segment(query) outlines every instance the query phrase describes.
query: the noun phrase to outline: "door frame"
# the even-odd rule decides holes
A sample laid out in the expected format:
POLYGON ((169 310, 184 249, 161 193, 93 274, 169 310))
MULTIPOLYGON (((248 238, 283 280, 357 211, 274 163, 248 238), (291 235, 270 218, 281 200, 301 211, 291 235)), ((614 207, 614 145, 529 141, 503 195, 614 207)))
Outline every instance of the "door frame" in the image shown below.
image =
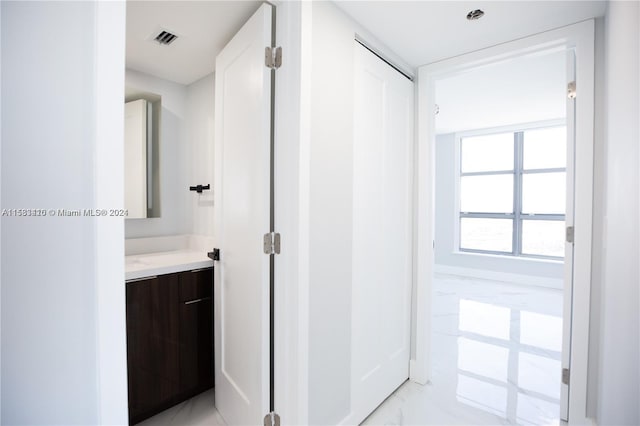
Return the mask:
POLYGON ((281 253, 274 256, 274 407, 283 425, 308 424, 308 285, 308 277, 308 258, 303 250, 307 242, 308 234, 304 232, 304 224, 308 217, 308 196, 304 191, 303 179, 308 178, 308 171, 304 165, 309 153, 308 134, 309 117, 308 108, 310 86, 304 65, 310 62, 310 35, 311 3, 272 0, 268 2, 275 6, 276 26, 276 46, 281 46, 283 51, 282 65, 275 73, 274 160, 274 221, 275 231, 281 234, 281 253))
POLYGON ((594 63, 595 21, 591 19, 581 22, 420 67, 418 80, 416 184, 417 188, 415 229, 416 241, 414 259, 416 265, 415 288, 415 356, 410 362, 410 379, 421 384, 427 383, 431 377, 430 337, 431 327, 431 297, 434 266, 435 166, 435 81, 444 76, 515 57, 527 53, 555 48, 574 48, 576 53, 576 78, 579 94, 576 98, 575 134, 574 217, 575 237, 573 265, 572 320, 570 365, 569 424, 589 424, 586 411, 590 312, 593 194, 594 104, 594 63))
MULTIPOLYGON (((276 6, 276 46, 282 46, 285 53, 282 67, 276 72, 275 105, 275 153, 276 171, 275 176, 276 206, 275 217, 276 231, 282 233, 283 253, 275 257, 275 301, 278 311, 275 328, 275 407, 284 424, 305 424, 308 404, 307 367, 307 353, 302 349, 308 340, 303 311, 308 295, 304 286, 298 286, 299 273, 304 272, 304 265, 298 266, 298 183, 296 179, 301 151, 307 152, 300 140, 305 123, 292 125, 301 121, 300 104, 304 86, 309 82, 301 82, 302 44, 309 44, 310 30, 300 25, 304 16, 310 19, 310 5, 282 0, 270 0, 270 4, 276 6), (301 42, 303 32, 307 38, 301 42)), ((99 261, 96 267, 96 331, 97 419, 103 424, 126 424, 128 417, 125 306, 123 279, 124 275, 124 218, 118 220, 98 221, 96 225, 97 244, 95 258, 99 261)), ((96 115, 96 152, 104 155, 96 155, 96 206, 118 206, 124 198, 124 187, 116 177, 124 174, 123 144, 112 143, 119 140, 124 141, 124 91, 126 6, 124 2, 96 2, 96 22, 96 104, 99 111, 96 115), (114 43, 114 33, 119 42, 114 43)))
MULTIPOLYGON (((95 221, 95 252, 88 259, 95 262, 95 303, 96 359, 95 370, 97 395, 96 404, 96 424, 128 424, 128 400, 126 326, 124 247, 124 217, 95 221)), ((94 207, 105 206, 124 208, 124 102, 126 7, 125 2, 95 2, 94 60, 95 116, 94 162, 95 192, 94 207)))

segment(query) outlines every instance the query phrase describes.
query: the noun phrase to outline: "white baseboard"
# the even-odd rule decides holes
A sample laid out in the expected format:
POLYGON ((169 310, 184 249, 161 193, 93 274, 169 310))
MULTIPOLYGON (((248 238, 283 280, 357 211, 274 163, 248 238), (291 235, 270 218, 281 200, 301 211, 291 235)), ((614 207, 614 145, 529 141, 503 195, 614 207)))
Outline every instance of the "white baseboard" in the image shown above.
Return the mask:
POLYGON ((516 274, 494 271, 477 269, 437 264, 434 267, 434 272, 443 274, 484 279, 488 280, 504 282, 516 284, 535 286, 561 290, 563 287, 563 279, 516 274))

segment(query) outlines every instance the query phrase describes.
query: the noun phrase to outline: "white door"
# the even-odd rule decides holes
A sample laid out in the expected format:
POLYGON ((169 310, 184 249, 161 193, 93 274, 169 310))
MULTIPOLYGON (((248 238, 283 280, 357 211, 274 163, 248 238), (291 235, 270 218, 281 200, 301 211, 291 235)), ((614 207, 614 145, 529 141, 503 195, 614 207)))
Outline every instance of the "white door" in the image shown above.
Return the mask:
POLYGON ((410 319, 412 268, 412 175, 414 87, 411 81, 356 42, 355 69, 355 110, 353 228, 352 351, 352 410, 349 423, 358 423, 365 419, 377 406, 408 378, 410 353, 410 319))
POLYGON ((228 424, 239 425, 261 424, 269 409, 269 347, 270 335, 269 320, 270 256, 263 254, 263 235, 270 231, 271 79, 271 71, 265 65, 265 46, 271 46, 272 6, 263 4, 216 58, 215 109, 215 228, 216 244, 220 251, 220 261, 215 264, 216 279, 214 287, 215 381, 215 400, 216 408, 228 424))
MULTIPOLYGON (((569 371, 571 354, 571 333, 573 290, 574 244, 565 240, 563 306, 563 332, 561 365, 563 370, 561 386, 560 409, 560 419, 568 422, 569 388, 569 384, 565 382, 564 371, 569 371)), ((567 151, 566 178, 566 196, 565 227, 574 227, 574 190, 575 162, 575 98, 567 94, 566 123, 567 151)), ((575 53, 574 49, 568 49, 566 56, 567 85, 576 79, 575 62, 575 53)))

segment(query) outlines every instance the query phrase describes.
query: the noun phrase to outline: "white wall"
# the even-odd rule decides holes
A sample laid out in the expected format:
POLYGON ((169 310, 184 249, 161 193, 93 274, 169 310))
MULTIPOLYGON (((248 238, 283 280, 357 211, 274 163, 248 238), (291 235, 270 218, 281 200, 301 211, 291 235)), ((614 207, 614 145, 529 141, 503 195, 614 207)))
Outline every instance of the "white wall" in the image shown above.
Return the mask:
POLYGON ((601 294, 603 273, 603 220, 605 204, 605 170, 604 113, 605 109, 604 94, 604 70, 605 62, 604 39, 605 17, 595 19, 595 46, 594 53, 595 67, 594 74, 595 78, 594 105, 594 173, 592 258, 591 269, 592 278, 591 291, 589 342, 588 354, 589 358, 587 392, 587 417, 595 419, 597 417, 599 369, 600 323, 601 294))
MULTIPOLYGON (((124 130, 124 106, 122 102, 125 75, 124 50, 125 38, 126 10, 124 2, 97 2, 95 24, 96 44, 95 65, 96 75, 95 80, 96 92, 94 172, 95 176, 95 205, 124 208, 124 144, 113 142, 123 140, 124 130)), ((94 253, 96 261, 95 273, 96 297, 94 304, 97 315, 97 329, 98 393, 99 397, 98 416, 100 424, 126 424, 128 419, 125 288, 122 284, 124 274, 123 255, 124 220, 99 220, 95 226, 96 243, 94 253)))
MULTIPOLYGON (((2 424, 89 424, 126 422, 126 380, 124 367, 124 287, 118 287, 123 271, 121 247, 109 245, 109 255, 98 263, 99 241, 105 241, 102 231, 108 230, 111 238, 122 241, 124 234, 122 218, 49 217, 3 217, 2 250, 1 352, 2 424), (99 295, 109 299, 108 310, 100 310, 99 295), (114 359, 111 363, 103 357, 105 348, 114 359), (101 366, 113 366, 106 378, 101 366), (109 271, 99 280, 96 272, 109 271)), ((98 116, 103 101, 119 96, 118 88, 95 86, 103 80, 123 81, 122 63, 124 45, 118 45, 118 30, 124 32, 124 9, 114 5, 108 21, 121 55, 111 56, 96 37, 96 25, 104 24, 103 5, 91 2, 2 2, 2 148, 2 208, 88 209, 107 199, 103 184, 113 188, 117 198, 122 199, 121 179, 106 180, 106 166, 113 165, 112 173, 122 173, 122 160, 111 162, 113 152, 122 152, 122 146, 112 150, 96 129, 107 124, 121 134, 122 120, 106 123, 112 118, 98 116)), ((120 208, 103 204, 100 208, 120 208)))
POLYGON ((125 78, 126 86, 140 90, 157 94, 162 97, 162 103, 159 147, 160 153, 160 217, 156 218, 136 219, 126 219, 125 224, 125 232, 126 238, 133 238, 185 234, 191 232, 190 203, 193 197, 188 188, 190 184, 189 151, 186 137, 187 86, 165 80, 127 68, 125 78))
POLYGON ((351 354, 350 344, 351 304, 352 197, 353 125, 353 27, 350 21, 330 2, 317 2, 312 5, 313 21, 311 103, 311 128, 309 194, 309 401, 308 413, 310 424, 336 424, 350 413, 351 354))
MULTIPOLYGON (((308 164, 300 164, 301 170, 308 169, 308 181, 301 179, 303 198, 308 196, 308 232, 309 326, 308 369, 309 390, 308 423, 313 424, 336 424, 348 416, 351 409, 350 393, 351 379, 351 293, 352 265, 352 207, 353 165, 354 39, 356 32, 371 42, 376 41, 331 2, 312 2, 310 23, 303 21, 303 25, 312 25, 311 56, 310 70, 310 125, 308 164)), ((383 50, 385 46, 375 45, 383 50)))
MULTIPOLYGON (((2 121, 1 116, 2 106, 2 102, 0 102, 0 209, 2 206, 1 188, 2 152, 1 146, 2 136, 2 127, 1 125, 2 121)), ((2 314, 1 316, 2 308, 2 300, 1 296, 2 280, 1 256, 2 250, 1 251, 2 244, 0 243, 0 335, 1 337, 2 323, 2 314)), ((2 421, 2 369, 0 368, 0 424, 2 421)), ((0 7, 0 51, 1 53, 2 39, 2 7, 0 7)), ((0 53, 0 99, 2 99, 1 91, 2 83, 1 85, 2 77, 2 56, 0 53)), ((2 235, 1 231, 2 223, 0 220, 0 242, 2 241, 2 235)), ((0 349, 0 366, 2 365, 2 352, 0 349)))
POLYGON ((456 182, 457 178, 455 165, 456 159, 456 137, 455 132, 436 136, 436 175, 435 204, 436 208, 435 221, 435 257, 436 271, 455 273, 478 273, 479 271, 494 272, 495 274, 487 273, 482 277, 498 279, 515 279, 517 282, 550 286, 560 288, 563 275, 563 262, 502 256, 483 255, 472 253, 465 253, 457 251, 455 231, 457 213, 456 208, 456 182))
POLYGON ((640 238, 639 230, 640 212, 638 207, 640 182, 638 173, 639 155, 639 143, 640 91, 638 80, 640 73, 640 34, 638 22, 640 18, 640 5, 636 2, 611 1, 608 6, 605 28, 604 146, 605 164, 603 235, 604 239, 602 248, 603 264, 600 310, 601 322, 592 326, 600 326, 598 401, 597 421, 601 425, 640 425, 640 335, 639 264, 640 254, 638 246, 640 238))
POLYGON ((187 86, 186 86, 127 68, 126 75, 126 83, 127 87, 160 95, 162 99, 160 138, 160 218, 132 219, 126 221, 126 238, 133 238, 185 234, 193 234, 213 237, 213 190, 205 191, 201 194, 188 190, 189 186, 210 184, 213 189, 214 169, 214 98, 215 81, 214 72, 187 86))
POLYGON ((510 60, 483 66, 438 80, 436 84, 436 102, 439 107, 436 123, 436 134, 442 134, 540 121, 555 120, 566 116, 566 104, 564 95, 566 88, 566 53, 562 50, 539 55, 521 56, 510 60))
MULTIPOLYGON (((187 157, 190 161, 187 167, 188 186, 203 185, 210 184, 212 189, 214 185, 214 137, 215 77, 212 73, 187 86, 185 125, 186 129, 186 143, 188 150, 187 157)), ((189 233, 212 237, 214 233, 214 225, 213 190, 199 194, 192 191, 189 195, 189 205, 187 222, 190 226, 189 233)))

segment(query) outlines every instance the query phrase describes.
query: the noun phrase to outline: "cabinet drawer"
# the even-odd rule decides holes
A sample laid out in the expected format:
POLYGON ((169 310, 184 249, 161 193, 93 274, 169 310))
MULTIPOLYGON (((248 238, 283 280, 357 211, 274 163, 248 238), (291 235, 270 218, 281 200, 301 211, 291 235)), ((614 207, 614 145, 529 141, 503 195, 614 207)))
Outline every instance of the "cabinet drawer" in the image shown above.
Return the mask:
POLYGON ((201 300, 209 300, 212 298, 213 282, 213 268, 208 268, 199 270, 186 272, 182 273, 180 278, 180 301, 184 303, 197 303, 201 300))

